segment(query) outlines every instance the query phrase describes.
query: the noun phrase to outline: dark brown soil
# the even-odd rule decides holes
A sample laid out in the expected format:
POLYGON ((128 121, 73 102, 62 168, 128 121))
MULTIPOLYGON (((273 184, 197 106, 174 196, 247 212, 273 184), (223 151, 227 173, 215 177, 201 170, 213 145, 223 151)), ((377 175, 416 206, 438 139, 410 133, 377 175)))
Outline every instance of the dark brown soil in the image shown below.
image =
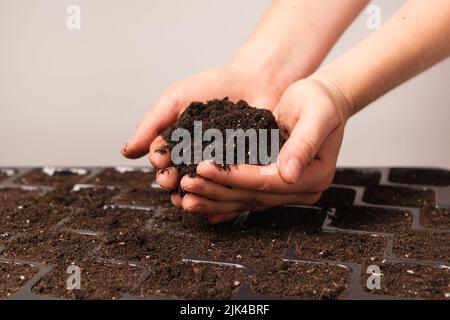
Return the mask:
POLYGON ((27 232, 31 232, 41 230, 47 230, 52 228, 57 223, 71 214, 75 209, 60 206, 50 205, 44 203, 40 204, 27 205, 4 209, 0 209, 0 212, 2 216, 2 222, 0 226, 0 233, 14 233, 12 234, 27 232))
POLYGON ((83 188, 77 191, 72 190, 72 188, 64 189, 57 189, 49 193, 45 197, 45 201, 55 204, 59 205, 76 207, 81 208, 102 208, 103 206, 112 204, 112 201, 119 191, 118 188, 95 187, 97 188, 83 188))
POLYGON ((126 293, 130 291, 142 272, 141 269, 133 266, 102 263, 91 260, 87 260, 77 264, 81 272, 80 279, 82 288, 69 290, 67 288, 67 281, 70 276, 67 272, 67 266, 58 266, 40 280, 38 284, 33 287, 32 292, 38 294, 57 298, 80 299, 117 299, 126 293))
POLYGON ((24 190, 17 188, 5 188, 0 190, 0 210, 21 206, 27 206, 35 204, 38 202, 41 196, 38 191, 32 191, 24 190))
POLYGON ((337 169, 334 177, 333 184, 338 184, 360 186, 365 186, 378 185, 380 180, 381 176, 380 172, 367 170, 349 169, 337 169))
POLYGON ((14 294, 28 281, 37 274, 37 269, 25 264, 14 264, 4 263, 0 262, 0 299, 6 298, 14 294))
POLYGON ((381 282, 381 289, 368 290, 366 284, 367 278, 363 277, 363 281, 362 285, 365 290, 371 293, 378 294, 385 294, 400 297, 416 299, 450 299, 450 270, 448 269, 417 265, 399 264, 382 264, 380 267, 382 275, 381 282))
POLYGON ((29 233, 10 242, 3 253, 3 257, 9 259, 18 259, 32 262, 50 264, 58 264, 66 267, 73 263, 77 264, 79 261, 83 261, 89 254, 92 254, 94 248, 100 243, 96 237, 74 234, 75 233, 52 231, 38 231, 29 233))
MULTIPOLYGON (((350 270, 336 265, 340 263, 359 263, 364 272, 369 264, 379 265, 382 269, 382 290, 374 292, 393 295, 397 297, 445 299, 450 290, 448 270, 421 266, 412 263, 404 269, 399 265, 392 266, 382 261, 388 238, 352 233, 326 233, 322 229, 325 218, 334 211, 331 226, 359 231, 392 233, 394 240, 393 252, 397 257, 449 265, 450 234, 426 231, 420 232, 413 229, 412 216, 407 207, 417 206, 421 211, 421 222, 425 227, 449 230, 448 209, 434 209, 434 195, 432 191, 405 187, 377 186, 373 174, 347 171, 339 179, 353 185, 368 185, 364 200, 375 204, 403 206, 399 209, 386 209, 353 205, 354 192, 351 188, 335 187, 325 193, 319 204, 322 208, 292 206, 245 214, 235 221, 219 225, 210 225, 203 214, 190 214, 171 207, 169 195, 158 189, 145 189, 149 184, 139 171, 129 179, 136 179, 131 186, 111 173, 100 179, 94 188, 72 191, 73 181, 66 184, 61 179, 55 190, 44 195, 40 192, 17 189, 0 189, 0 245, 5 246, 0 258, 43 263, 55 267, 33 289, 33 294, 72 299, 118 299, 126 292, 156 298, 200 298, 209 299, 234 297, 239 290, 250 286, 257 294, 288 298, 325 299, 345 298, 346 289, 350 284, 350 270), (74 263, 82 269, 82 289, 78 291, 66 291, 67 267, 74 263), (85 235, 73 229, 102 232, 102 235, 85 235), (121 209, 117 205, 144 207, 150 210, 121 209), (302 261, 283 261, 283 259, 314 260, 318 264, 302 261), (110 260, 126 261, 132 264, 119 265, 110 260), (146 269, 147 279, 142 279, 142 268, 146 269), (242 265, 248 269, 236 268, 233 264, 242 265), (188 259, 203 261, 195 264, 188 259)), ((11 274, 24 275, 26 283, 37 270, 19 270, 21 266, 5 267, 0 262, 0 298, 17 291, 24 284, 11 274)), ((363 273, 361 287, 368 276, 363 273)))
POLYGON ((161 189, 150 188, 144 189, 132 188, 128 189, 115 200, 116 204, 128 205, 142 207, 146 207, 165 206, 171 204, 170 197, 169 193, 161 189))
POLYGON ((450 186, 450 171, 444 170, 435 169, 415 168, 394 168, 390 170, 389 181, 397 183, 412 184, 422 185, 437 186, 450 186))
POLYGON ((293 236, 295 245, 296 252, 299 258, 309 260, 323 260, 345 262, 359 263, 365 265, 378 264, 382 262, 383 258, 384 250, 386 246, 386 239, 367 235, 361 235, 341 233, 318 233, 314 234, 297 234, 293 236))
POLYGON ((233 297, 245 277, 243 271, 232 266, 223 266, 201 263, 194 263, 179 262, 169 265, 158 264, 152 267, 150 274, 141 286, 136 290, 136 294, 143 296, 150 297, 179 298, 186 299, 229 299, 233 297))
POLYGON ((141 170, 127 171, 122 173, 114 168, 107 168, 98 175, 91 179, 86 182, 87 183, 103 185, 108 186, 112 186, 129 187, 141 189, 146 189, 150 188, 150 183, 154 180, 155 176, 155 172, 144 172, 141 170))
POLYGON ((432 207, 426 207, 421 210, 421 223, 426 227, 440 229, 450 230, 450 209, 441 208, 439 209, 432 207))
POLYGON ((77 183, 87 175, 84 174, 79 174, 69 171, 70 170, 55 171, 54 175, 49 175, 45 173, 42 169, 35 169, 20 178, 14 182, 25 185, 31 185, 54 186, 68 186, 77 183))
POLYGON ((412 220, 412 214, 406 210, 387 209, 374 207, 355 206, 353 207, 338 208, 332 218, 331 226, 346 229, 360 230, 374 232, 379 232, 392 233, 407 230, 411 228, 412 220))
POLYGON ((88 209, 80 210, 73 214, 69 222, 67 222, 64 226, 71 229, 84 230, 99 232, 105 232, 117 230, 125 228, 135 228, 144 227, 146 223, 153 213, 141 210, 140 210, 109 208, 108 209, 98 208, 94 209, 88 209))
MULTIPOLYGON (((279 129, 276 121, 272 114, 269 110, 254 108, 248 105, 245 101, 241 101, 234 103, 226 98, 222 100, 215 99, 204 103, 198 102, 194 102, 189 105, 181 115, 178 122, 163 132, 163 137, 168 143, 167 149, 172 150, 173 146, 179 142, 171 142, 171 136, 174 130, 180 128, 187 129, 191 134, 192 139, 191 152, 191 165, 182 164, 174 166, 179 169, 181 176, 187 175, 195 175, 197 166, 194 162, 194 121, 202 121, 202 133, 208 129, 213 128, 220 130, 225 138, 225 129, 244 129, 242 130, 254 129, 258 132, 259 129, 268 129, 268 142, 267 151, 270 155, 270 129, 279 129)), ((245 163, 249 163, 249 158, 248 153, 250 150, 248 145, 246 145, 245 152, 245 163)), ((226 144, 236 142, 223 140, 223 154, 225 157, 226 144)), ((204 141, 202 147, 202 151, 212 142, 204 141)), ((237 160, 235 151, 234 165, 237 160)), ((281 141, 280 146, 284 140, 280 136, 281 141)), ((159 150, 160 153, 167 151, 159 150)), ((258 155, 258 165, 260 160, 258 155)), ((234 146, 235 150, 238 147, 234 146)))
POLYGON ((390 186, 376 186, 372 187, 367 187, 362 200, 368 203, 376 204, 400 206, 411 207, 421 207, 433 204, 435 203, 435 195, 433 191, 429 189, 420 190, 416 189, 390 186))
POLYGON ((314 264, 278 261, 271 264, 262 266, 256 269, 254 274, 249 276, 251 286, 253 290, 260 294, 272 296, 305 299, 335 299, 347 289, 350 279, 350 274, 348 270, 339 266, 324 264, 314 264))
POLYGON ((315 205, 317 206, 331 208, 335 208, 349 206, 353 204, 356 192, 354 190, 346 188, 331 187, 323 193, 319 201, 315 205))
POLYGON ((394 238, 394 248, 393 253, 401 258, 406 258, 418 260, 422 260, 446 262, 450 262, 450 233, 445 233, 413 232, 396 234, 394 238))
POLYGON ((192 237, 167 233, 151 232, 141 229, 135 229, 129 228, 122 231, 117 231, 110 234, 103 243, 98 255, 103 258, 121 261, 127 261, 135 263, 153 264, 156 263, 170 263, 178 260, 185 255, 195 247, 197 240, 192 237))

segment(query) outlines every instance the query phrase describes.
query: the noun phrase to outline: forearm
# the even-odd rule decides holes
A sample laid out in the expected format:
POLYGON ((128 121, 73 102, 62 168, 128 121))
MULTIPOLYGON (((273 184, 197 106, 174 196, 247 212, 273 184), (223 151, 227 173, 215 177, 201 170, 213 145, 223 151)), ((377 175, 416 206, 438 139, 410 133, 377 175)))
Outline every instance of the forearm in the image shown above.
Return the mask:
POLYGON ((450 0, 440 0, 427 1, 419 0, 410 0, 391 18, 382 27, 349 51, 326 67, 316 73, 312 77, 324 83, 333 90, 337 91, 337 95, 343 98, 349 116, 355 113, 396 86, 409 79, 449 56, 450 52, 450 0))
POLYGON ((251 72, 259 77, 261 81, 285 88, 294 81, 310 75, 320 64, 339 37, 367 3, 367 0, 329 0, 325 1, 309 0, 275 0, 247 42, 241 47, 233 58, 232 63, 243 66, 251 72))

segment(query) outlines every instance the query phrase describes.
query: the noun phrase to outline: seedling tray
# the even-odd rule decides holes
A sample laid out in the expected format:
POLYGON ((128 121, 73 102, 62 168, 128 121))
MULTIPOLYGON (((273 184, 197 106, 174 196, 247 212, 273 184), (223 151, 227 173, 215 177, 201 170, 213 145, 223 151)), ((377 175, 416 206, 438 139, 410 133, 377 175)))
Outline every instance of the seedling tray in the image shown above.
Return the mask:
POLYGON ((234 222, 215 226, 209 225, 202 214, 188 214, 172 207, 169 194, 157 187, 154 171, 147 168, 2 168, 0 172, 0 299, 450 299, 450 172, 446 170, 417 168, 339 168, 332 186, 315 206, 286 206, 259 213, 244 213, 234 222), (80 288, 67 289, 68 269, 71 265, 80 269, 80 288), (380 277, 380 288, 367 286, 368 277, 380 277), (379 266, 380 272, 367 271, 369 266, 379 266))

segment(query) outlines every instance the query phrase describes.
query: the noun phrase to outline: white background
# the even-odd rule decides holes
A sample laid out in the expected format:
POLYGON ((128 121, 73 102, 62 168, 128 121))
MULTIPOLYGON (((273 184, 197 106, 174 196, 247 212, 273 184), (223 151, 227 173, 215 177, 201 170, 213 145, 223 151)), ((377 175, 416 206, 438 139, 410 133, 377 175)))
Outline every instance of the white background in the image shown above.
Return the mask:
MULTIPOLYGON (((0 0, 0 166, 47 165, 141 165, 147 163, 145 159, 134 161, 123 159, 119 153, 120 146, 128 139, 139 119, 169 83, 209 67, 224 64, 247 37, 270 2, 269 0, 131 0, 0 0), (71 4, 80 5, 82 12, 82 30, 70 32, 66 27, 66 8, 71 4)), ((450 168, 450 61, 447 60, 388 94, 355 116, 348 124, 339 164, 347 166, 437 166, 450 168)), ((340 54, 371 32, 366 26, 368 14, 363 12, 334 48, 327 61, 340 54)), ((404 1, 396 0, 380 0, 372 2, 381 7, 383 19, 387 19, 404 1)))

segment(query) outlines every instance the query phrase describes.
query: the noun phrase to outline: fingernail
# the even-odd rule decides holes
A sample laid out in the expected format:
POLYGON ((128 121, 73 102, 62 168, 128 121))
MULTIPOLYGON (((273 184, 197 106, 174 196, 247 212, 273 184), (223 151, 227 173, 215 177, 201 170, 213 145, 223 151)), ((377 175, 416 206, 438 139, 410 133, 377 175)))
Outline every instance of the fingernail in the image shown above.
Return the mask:
POLYGON ((125 153, 126 153, 128 144, 128 142, 127 142, 123 145, 122 152, 125 153))
POLYGON ((301 170, 301 166, 299 161, 297 159, 293 158, 293 159, 288 160, 287 167, 287 172, 290 179, 292 183, 295 183, 299 179, 301 170))

